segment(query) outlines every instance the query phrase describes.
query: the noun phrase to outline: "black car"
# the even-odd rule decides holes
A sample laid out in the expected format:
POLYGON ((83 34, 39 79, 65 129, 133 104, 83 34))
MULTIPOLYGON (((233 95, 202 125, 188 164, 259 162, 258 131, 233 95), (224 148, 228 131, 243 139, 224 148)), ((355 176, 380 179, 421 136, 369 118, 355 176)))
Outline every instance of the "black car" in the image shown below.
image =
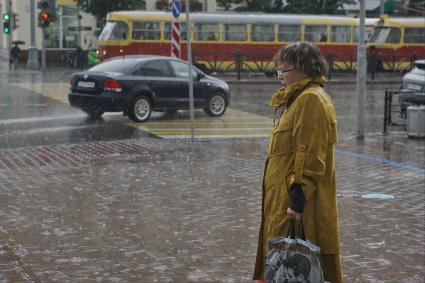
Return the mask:
MULTIPOLYGON (((122 56, 109 59, 86 71, 73 74, 70 81, 70 91, 68 98, 71 106, 80 108, 93 118, 98 118, 105 112, 122 112, 136 122, 144 122, 148 120, 152 111, 175 111, 181 109, 189 109, 189 94, 188 81, 189 67, 187 62, 172 57, 156 56, 122 56)), ((192 71, 193 79, 194 108, 202 108, 209 116, 220 116, 224 114, 229 103, 230 94, 228 85, 223 81, 212 77, 193 67, 192 71)))

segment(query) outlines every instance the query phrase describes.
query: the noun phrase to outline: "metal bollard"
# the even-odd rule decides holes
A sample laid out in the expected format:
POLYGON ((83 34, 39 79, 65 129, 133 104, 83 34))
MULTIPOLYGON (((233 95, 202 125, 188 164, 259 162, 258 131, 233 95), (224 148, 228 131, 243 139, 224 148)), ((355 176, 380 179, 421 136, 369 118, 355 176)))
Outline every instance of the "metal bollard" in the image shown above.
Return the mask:
POLYGON ((386 134, 387 134, 387 120, 388 116, 387 118, 388 102, 388 89, 385 90, 384 103, 384 118, 383 133, 386 134))
POLYGON ((237 79, 240 80, 241 80, 242 64, 242 56, 240 52, 237 52, 235 55, 236 60, 235 60, 237 75, 237 79))

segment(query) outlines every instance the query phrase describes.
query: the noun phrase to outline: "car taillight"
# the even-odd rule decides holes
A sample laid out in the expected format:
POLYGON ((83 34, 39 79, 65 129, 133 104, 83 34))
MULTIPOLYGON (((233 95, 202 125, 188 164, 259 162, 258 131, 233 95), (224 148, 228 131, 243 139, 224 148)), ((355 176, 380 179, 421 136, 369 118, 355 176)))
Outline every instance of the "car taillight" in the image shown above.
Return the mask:
POLYGON ((105 81, 104 82, 104 86, 103 86, 105 91, 108 91, 121 92, 122 90, 121 84, 118 81, 114 80, 107 80, 105 81))
POLYGON ((70 83, 70 87, 73 88, 75 87, 75 83, 76 83, 75 79, 71 78, 69 82, 70 83))

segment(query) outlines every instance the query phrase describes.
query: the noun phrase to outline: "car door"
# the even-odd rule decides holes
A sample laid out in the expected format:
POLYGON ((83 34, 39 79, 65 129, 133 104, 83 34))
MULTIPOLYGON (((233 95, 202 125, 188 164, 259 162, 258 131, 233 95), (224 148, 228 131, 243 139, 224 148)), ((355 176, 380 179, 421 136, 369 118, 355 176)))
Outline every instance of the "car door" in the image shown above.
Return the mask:
MULTIPOLYGON (((175 96, 178 96, 179 105, 180 103, 184 107, 189 108, 189 86, 188 88, 189 83, 188 81, 189 67, 187 63, 177 60, 170 60, 170 64, 174 73, 175 78, 178 85, 175 96)), ((204 89, 203 85, 206 83, 198 80, 198 74, 197 70, 193 67, 192 71, 194 95, 194 103, 195 107, 205 105, 205 100, 204 89)))
POLYGON ((135 71, 134 75, 139 77, 138 79, 143 81, 142 85, 146 85, 148 89, 152 92, 154 99, 154 108, 167 108, 171 107, 174 103, 175 98, 173 89, 176 87, 176 83, 173 77, 172 71, 168 63, 163 59, 156 59, 145 62, 135 71))

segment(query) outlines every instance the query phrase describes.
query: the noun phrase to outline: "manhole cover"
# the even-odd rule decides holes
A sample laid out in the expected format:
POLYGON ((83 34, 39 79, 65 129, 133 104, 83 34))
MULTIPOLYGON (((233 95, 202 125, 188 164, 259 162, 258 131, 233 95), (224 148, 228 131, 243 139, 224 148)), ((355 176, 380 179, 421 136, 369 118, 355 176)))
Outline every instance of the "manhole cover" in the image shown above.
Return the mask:
POLYGON ((362 198, 369 199, 394 199, 394 197, 393 195, 377 193, 369 193, 371 194, 367 194, 361 195, 362 198))

